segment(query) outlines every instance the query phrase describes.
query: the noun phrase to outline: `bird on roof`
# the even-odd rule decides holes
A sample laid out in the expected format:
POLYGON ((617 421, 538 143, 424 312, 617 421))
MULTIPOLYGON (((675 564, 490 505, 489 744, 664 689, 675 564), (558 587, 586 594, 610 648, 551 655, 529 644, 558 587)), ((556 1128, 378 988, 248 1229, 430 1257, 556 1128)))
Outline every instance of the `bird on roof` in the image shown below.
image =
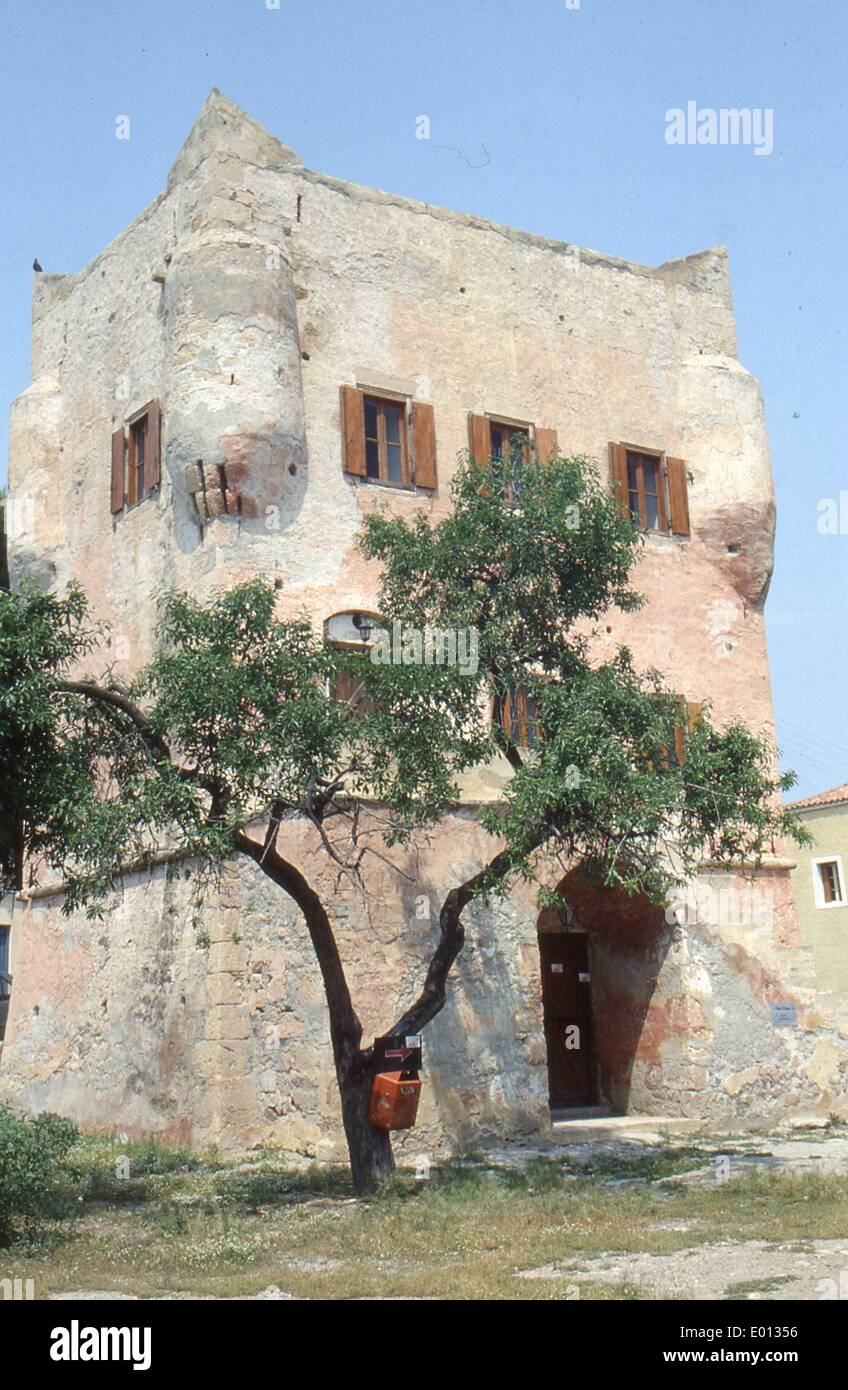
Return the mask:
POLYGON ((43 269, 40 263, 36 257, 33 262, 32 268, 34 272, 42 272, 43 269))

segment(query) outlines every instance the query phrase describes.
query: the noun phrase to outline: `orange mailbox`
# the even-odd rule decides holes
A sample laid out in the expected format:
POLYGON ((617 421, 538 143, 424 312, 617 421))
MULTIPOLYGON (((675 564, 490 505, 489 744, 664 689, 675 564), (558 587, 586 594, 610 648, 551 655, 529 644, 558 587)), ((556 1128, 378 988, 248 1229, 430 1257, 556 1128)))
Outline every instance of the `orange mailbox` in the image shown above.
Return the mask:
POLYGON ((397 1130, 412 1127, 416 1118, 421 1088, 421 1081, 412 1073, 396 1071, 376 1074, 373 1082, 369 1112, 369 1121, 375 1127, 387 1130, 397 1130))

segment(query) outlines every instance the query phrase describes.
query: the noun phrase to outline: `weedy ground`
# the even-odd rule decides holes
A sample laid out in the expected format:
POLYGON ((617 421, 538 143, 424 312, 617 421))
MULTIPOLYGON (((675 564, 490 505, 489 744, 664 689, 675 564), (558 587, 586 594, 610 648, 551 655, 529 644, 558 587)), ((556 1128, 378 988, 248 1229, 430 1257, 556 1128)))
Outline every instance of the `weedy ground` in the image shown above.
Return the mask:
POLYGON ((556 1300, 569 1299, 824 1297, 817 1285, 848 1267, 848 1183, 843 1172, 775 1170, 757 1163, 757 1149, 745 1146, 746 1162, 724 1182, 714 1175, 715 1148, 667 1143, 633 1154, 575 1158, 562 1151, 517 1166, 479 1158, 434 1165, 426 1182, 402 1170, 389 1188, 370 1201, 355 1197, 343 1167, 294 1169, 282 1154, 266 1149, 241 1160, 193 1155, 153 1143, 129 1144, 86 1136, 71 1153, 79 1186, 73 1215, 20 1234, 0 1252, 0 1278, 33 1279, 36 1299, 86 1291, 142 1297, 243 1297, 556 1300))

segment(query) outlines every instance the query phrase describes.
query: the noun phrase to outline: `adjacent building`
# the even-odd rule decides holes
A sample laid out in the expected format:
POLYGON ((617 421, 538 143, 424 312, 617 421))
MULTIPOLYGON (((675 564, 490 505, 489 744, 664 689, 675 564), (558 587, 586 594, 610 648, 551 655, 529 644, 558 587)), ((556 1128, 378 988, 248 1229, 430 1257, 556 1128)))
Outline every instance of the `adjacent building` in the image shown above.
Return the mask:
POLYGON ((818 989, 823 993, 848 1000, 848 882, 845 875, 848 862, 848 783, 844 783, 819 794, 792 802, 791 807, 807 827, 813 839, 812 845, 796 851, 792 880, 803 940, 813 951, 818 989))

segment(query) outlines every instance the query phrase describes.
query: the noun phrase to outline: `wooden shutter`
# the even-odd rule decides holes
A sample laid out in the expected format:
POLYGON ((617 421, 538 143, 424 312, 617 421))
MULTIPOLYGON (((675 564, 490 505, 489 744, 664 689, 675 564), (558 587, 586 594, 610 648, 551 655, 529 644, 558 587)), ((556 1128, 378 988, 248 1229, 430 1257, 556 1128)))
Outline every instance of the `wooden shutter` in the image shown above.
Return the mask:
POLYGON ((557 448, 557 432, 552 429, 544 429, 536 427, 534 432, 535 448, 537 460, 543 464, 547 464, 555 453, 557 448))
POLYGON ((688 736, 699 721, 703 707, 703 703, 680 700, 680 718, 675 730, 675 751, 677 766, 683 766, 686 760, 686 744, 688 736))
POLYGON ((475 465, 479 467, 488 467, 491 460, 491 429, 490 422, 486 416, 469 414, 469 440, 472 459, 475 465))
POLYGON ((436 448, 434 410, 432 405, 413 401, 412 410, 412 424, 414 467, 414 482, 416 486, 431 489, 437 488, 436 448))
POLYGON ((342 404, 343 470, 351 476, 366 477, 365 438, 364 393, 354 387, 344 385, 341 389, 342 404))
POLYGON ((668 485, 670 520, 670 528, 673 535, 686 536, 691 535, 688 502, 688 487, 685 463, 682 459, 667 457, 666 462, 668 485))
POLYGON ((701 718, 703 707, 703 702, 687 702, 686 706, 687 714, 687 722, 689 731, 692 731, 701 718))
POLYGON ((675 762, 678 767, 682 767, 686 759, 686 737, 687 731, 682 723, 683 713, 681 708, 681 721, 675 725, 674 736, 675 762))
POLYGON ((145 497, 151 488, 159 486, 161 478, 161 413, 158 401, 151 401, 147 408, 147 432, 143 487, 145 497))
POLYGON ((131 424, 128 433, 126 502, 128 506, 134 506, 139 499, 137 493, 138 473, 136 452, 136 434, 131 424))
POLYGON ((125 487, 125 442, 124 429, 120 428, 112 433, 111 442, 111 510, 113 514, 120 512, 124 507, 125 487))
POLYGON ((610 460, 610 472, 614 495, 618 504, 621 515, 628 520, 631 516, 629 498, 627 460, 627 451, 624 445, 611 442, 609 446, 610 460))

